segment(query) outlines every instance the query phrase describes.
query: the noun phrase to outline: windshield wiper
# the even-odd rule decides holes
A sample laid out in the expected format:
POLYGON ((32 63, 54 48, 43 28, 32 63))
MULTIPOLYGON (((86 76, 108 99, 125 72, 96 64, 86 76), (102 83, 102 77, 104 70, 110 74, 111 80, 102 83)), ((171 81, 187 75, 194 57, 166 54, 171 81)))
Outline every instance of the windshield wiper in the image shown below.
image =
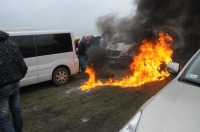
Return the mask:
POLYGON ((179 79, 177 80, 184 82, 192 84, 199 86, 200 86, 200 83, 190 80, 179 77, 179 79))

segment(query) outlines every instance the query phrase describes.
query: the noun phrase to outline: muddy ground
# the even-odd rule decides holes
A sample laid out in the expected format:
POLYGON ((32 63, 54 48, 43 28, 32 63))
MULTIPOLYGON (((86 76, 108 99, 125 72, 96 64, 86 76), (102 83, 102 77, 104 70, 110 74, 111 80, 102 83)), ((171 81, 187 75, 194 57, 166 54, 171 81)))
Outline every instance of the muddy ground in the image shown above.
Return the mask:
MULTIPOLYGON (((22 88, 21 91, 21 106, 23 115, 24 125, 24 132, 115 132, 120 130, 134 114, 142 104, 155 94, 161 89, 170 81, 175 77, 171 76, 164 81, 158 82, 149 83, 139 87, 127 88, 116 87, 108 86, 100 87, 86 92, 82 92, 79 88, 87 79, 88 75, 86 74, 78 74, 72 77, 71 76, 69 83, 63 86, 54 86, 51 82, 47 82, 43 83, 22 88)), ((106 70, 108 70, 115 74, 115 77, 118 78, 128 73, 128 69, 122 69, 118 67, 111 67, 106 70)))

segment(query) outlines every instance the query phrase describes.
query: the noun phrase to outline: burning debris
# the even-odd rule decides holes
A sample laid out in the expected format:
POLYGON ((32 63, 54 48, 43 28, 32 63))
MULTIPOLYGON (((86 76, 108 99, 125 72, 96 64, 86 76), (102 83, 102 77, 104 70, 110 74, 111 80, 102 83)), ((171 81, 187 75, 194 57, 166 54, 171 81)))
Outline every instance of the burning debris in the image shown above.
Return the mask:
POLYGON ((133 57, 133 61, 130 66, 130 70, 133 74, 131 76, 127 76, 118 81, 119 80, 114 80, 111 78, 104 82, 102 82, 99 80, 96 81, 95 75, 96 73, 95 69, 92 67, 87 67, 85 72, 89 74, 89 79, 86 83, 81 86, 81 90, 86 90, 94 88, 98 86, 104 86, 108 85, 113 86, 134 87, 139 86, 143 84, 148 82, 159 81, 164 79, 170 75, 166 70, 161 68, 161 67, 164 63, 165 65, 169 62, 172 61, 172 55, 173 51, 170 47, 170 46, 173 41, 173 39, 166 33, 161 32, 159 35, 158 39, 154 41, 156 43, 153 43, 144 39, 139 49, 139 53, 137 56, 133 57))

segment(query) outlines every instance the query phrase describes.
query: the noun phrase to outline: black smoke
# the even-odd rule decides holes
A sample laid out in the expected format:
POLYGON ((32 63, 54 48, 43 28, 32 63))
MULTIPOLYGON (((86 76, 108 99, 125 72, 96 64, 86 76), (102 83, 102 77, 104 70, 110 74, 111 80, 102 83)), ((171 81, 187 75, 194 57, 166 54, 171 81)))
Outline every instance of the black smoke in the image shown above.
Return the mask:
POLYGON ((108 32, 132 32, 132 38, 136 41, 141 41, 144 37, 151 39, 156 35, 159 30, 164 30, 168 32, 175 39, 176 47, 185 47, 186 49, 194 47, 197 49, 200 47, 199 41, 200 33, 200 1, 196 0, 133 0, 133 4, 137 6, 136 11, 132 12, 132 14, 123 18, 118 18, 115 14, 113 15, 101 16, 97 21, 97 27, 101 33, 108 32))
POLYGON ((117 15, 115 14, 107 14, 109 15, 99 17, 97 23, 96 22, 97 28, 103 33, 101 34, 107 33, 105 34, 114 33, 116 32, 115 30, 117 25, 116 25, 117 23, 115 22, 119 21, 117 19, 117 15))
POLYGON ((106 51, 105 49, 101 48, 98 46, 93 46, 89 48, 88 49, 86 53, 88 57, 87 61, 87 65, 90 66, 92 66, 95 70, 96 71, 102 71, 104 68, 107 62, 107 58, 106 51))

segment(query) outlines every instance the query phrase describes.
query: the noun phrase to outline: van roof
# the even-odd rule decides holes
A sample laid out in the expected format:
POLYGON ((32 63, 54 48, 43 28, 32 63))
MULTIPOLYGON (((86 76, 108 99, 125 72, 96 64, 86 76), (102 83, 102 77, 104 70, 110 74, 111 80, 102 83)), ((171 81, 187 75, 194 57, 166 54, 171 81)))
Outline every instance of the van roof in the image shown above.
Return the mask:
POLYGON ((101 37, 101 35, 95 34, 95 35, 92 36, 96 37, 101 37))
POLYGON ((34 31, 35 29, 31 27, 26 27, 22 28, 0 28, 0 30, 4 31, 5 32, 16 32, 29 31, 34 31))
POLYGON ((68 30, 35 30, 32 28, 27 29, 27 28, 25 29, 0 29, 1 30, 6 32, 9 33, 10 36, 18 35, 16 36, 21 35, 35 35, 44 34, 48 34, 63 33, 72 33, 72 31, 68 30))

